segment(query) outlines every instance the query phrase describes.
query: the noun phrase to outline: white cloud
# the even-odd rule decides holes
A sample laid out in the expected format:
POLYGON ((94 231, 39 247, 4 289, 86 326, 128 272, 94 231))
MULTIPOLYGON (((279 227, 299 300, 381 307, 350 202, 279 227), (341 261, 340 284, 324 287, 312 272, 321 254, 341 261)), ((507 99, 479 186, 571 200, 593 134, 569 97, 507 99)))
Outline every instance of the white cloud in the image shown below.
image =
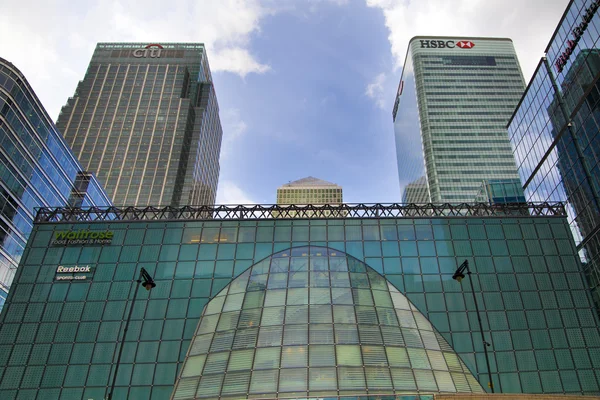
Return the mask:
POLYGON ((381 109, 385 110, 387 103, 384 97, 384 84, 386 80, 386 73, 379 73, 375 78, 372 83, 368 84, 365 93, 367 96, 375 100, 376 105, 381 109))
POLYGON ((223 131, 223 139, 221 149, 221 159, 227 158, 232 151, 232 148, 235 144, 244 134, 248 128, 247 124, 242 120, 239 109, 228 109, 220 112, 223 131))
POLYGON ((225 71, 235 73, 243 77, 250 73, 257 73, 261 74, 271 70, 270 66, 257 62, 247 49, 237 47, 233 48, 228 48, 215 52, 210 61, 211 70, 218 71, 225 71))
POLYGON ((474 36, 507 37, 513 40, 526 81, 529 80, 542 55, 544 50, 568 3, 566 0, 507 0, 503 1, 475 0, 439 0, 417 1, 365 0, 368 6, 382 9, 385 19, 385 23, 390 33, 388 38, 391 45, 391 51, 395 59, 396 67, 401 67, 404 61, 409 40, 418 35, 435 36, 474 36))
POLYGON ((249 47, 252 36, 260 33, 260 20, 278 11, 268 7, 268 2, 256 0, 204 0, 200 2, 192 0, 172 0, 166 3, 158 0, 92 0, 74 3, 66 0, 55 0, 48 2, 40 2, 36 0, 23 0, 19 2, 5 2, 0 13, 0 37, 10 39, 0 41, 0 56, 10 61, 22 71, 53 118, 57 117, 59 109, 73 93, 78 79, 82 79, 96 43, 109 41, 124 42, 129 41, 152 42, 203 42, 206 46, 212 72, 225 71, 245 76, 251 73, 264 73, 270 70, 269 65, 262 63, 249 47))
POLYGON ((235 183, 231 181, 226 180, 224 181, 220 181, 218 186, 216 202, 218 204, 257 204, 246 192, 235 183))

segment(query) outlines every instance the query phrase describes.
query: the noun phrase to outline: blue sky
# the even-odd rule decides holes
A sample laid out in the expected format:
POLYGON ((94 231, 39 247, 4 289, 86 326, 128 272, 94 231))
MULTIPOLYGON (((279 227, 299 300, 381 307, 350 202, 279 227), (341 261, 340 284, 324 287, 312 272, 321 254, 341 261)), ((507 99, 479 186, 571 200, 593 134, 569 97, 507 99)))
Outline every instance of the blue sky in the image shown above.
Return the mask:
POLYGON ((91 0, 75 3, 64 0, 52 0, 42 3, 34 0, 8 1, 0 6, 0 56, 12 62, 24 73, 52 118, 56 118, 62 106, 84 74, 95 45, 98 41, 185 42, 204 42, 207 47, 224 130, 218 203, 274 203, 277 186, 311 175, 343 186, 345 202, 399 202, 400 196, 391 111, 408 40, 416 35, 473 36, 500 36, 513 38, 527 82, 567 4, 568 0, 451 0, 398 0, 263 0, 174 0, 167 3, 157 0, 147 0, 142 3, 122 0, 91 0))
MULTIPOLYGON (((375 202, 381 199, 391 201, 398 196, 391 116, 386 107, 382 110, 365 93, 365 84, 382 70, 393 68, 393 61, 387 41, 387 34, 382 13, 361 3, 356 7, 341 7, 330 4, 321 4, 318 12, 301 15, 287 13, 266 19, 252 45, 252 53, 270 65, 272 71, 259 75, 249 75, 244 79, 226 74, 214 74, 221 109, 235 108, 247 126, 245 132, 227 144, 222 159, 222 180, 232 180, 255 201, 262 203, 274 202, 275 188, 289 181, 311 175, 342 185, 346 200, 375 202)), ((395 90, 392 85, 385 91, 391 104, 395 90)), ((230 122, 224 118, 224 129, 230 122)))

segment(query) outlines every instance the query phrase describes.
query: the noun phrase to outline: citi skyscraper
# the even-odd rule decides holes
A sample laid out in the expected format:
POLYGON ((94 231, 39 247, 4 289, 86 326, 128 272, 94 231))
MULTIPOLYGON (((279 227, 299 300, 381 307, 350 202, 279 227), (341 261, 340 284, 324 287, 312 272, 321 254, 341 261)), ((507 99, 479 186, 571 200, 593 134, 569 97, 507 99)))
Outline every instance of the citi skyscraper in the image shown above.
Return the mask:
POLYGON ((57 125, 85 169, 96 174, 115 205, 189 205, 214 204, 219 172, 219 158, 222 134, 217 101, 204 45, 197 43, 144 44, 140 43, 98 43, 84 78, 78 85, 74 95, 62 109, 57 125))
POLYGON ((415 37, 410 41, 393 111, 401 191, 403 192, 422 177, 426 178, 428 200, 432 202, 470 202, 474 201, 483 184, 489 180, 513 182, 519 178, 507 132, 506 125, 523 92, 525 84, 511 39, 490 38, 415 37))

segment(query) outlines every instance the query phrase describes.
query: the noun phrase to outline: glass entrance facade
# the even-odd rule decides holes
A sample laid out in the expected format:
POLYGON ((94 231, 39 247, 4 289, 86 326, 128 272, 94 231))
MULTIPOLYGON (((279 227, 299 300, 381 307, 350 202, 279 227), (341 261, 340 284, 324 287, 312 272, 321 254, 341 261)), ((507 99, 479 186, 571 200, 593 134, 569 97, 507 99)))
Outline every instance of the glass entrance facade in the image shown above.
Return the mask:
POLYGON ((208 303, 190 348, 173 399, 219 398, 251 395, 263 398, 292 397, 326 397, 342 395, 405 394, 447 392, 483 392, 481 386, 444 339, 410 301, 382 276, 362 262, 338 250, 317 246, 300 246, 285 250, 264 259, 244 272, 208 303))
MULTIPOLYGON (((488 376, 469 278, 459 284, 451 275, 465 259, 469 260, 489 351, 492 376, 496 392, 599 394, 600 343, 598 323, 565 216, 542 215, 433 216, 434 208, 424 217, 392 216, 389 208, 368 210, 347 204, 345 219, 256 218, 256 210, 272 207, 233 207, 226 218, 214 209, 202 209, 213 218, 201 220, 177 214, 177 208, 159 212, 130 209, 106 214, 108 221, 86 221, 90 215, 51 216, 36 223, 6 305, 0 317, 0 399, 104 399, 108 393, 129 309, 133 306, 113 399, 170 399, 173 394, 185 399, 210 388, 202 398, 279 397, 308 397, 314 392, 326 397, 376 393, 382 395, 488 390, 488 376), (133 283, 143 266, 154 278, 157 286, 149 292, 133 283), (82 279, 65 279, 61 268, 90 267, 82 279), (98 242, 85 239, 94 233, 105 238, 98 242)), ((491 206, 470 214, 492 210, 491 206)))

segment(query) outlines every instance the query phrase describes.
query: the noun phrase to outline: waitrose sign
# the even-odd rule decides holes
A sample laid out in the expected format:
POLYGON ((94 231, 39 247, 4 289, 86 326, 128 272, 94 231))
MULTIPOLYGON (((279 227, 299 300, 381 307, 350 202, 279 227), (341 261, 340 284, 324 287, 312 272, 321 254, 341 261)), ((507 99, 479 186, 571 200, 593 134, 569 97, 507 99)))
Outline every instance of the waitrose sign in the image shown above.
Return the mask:
POLYGON ((111 243, 114 235, 112 231, 73 230, 72 230, 68 231, 55 231, 55 235, 50 245, 106 245, 111 243))

